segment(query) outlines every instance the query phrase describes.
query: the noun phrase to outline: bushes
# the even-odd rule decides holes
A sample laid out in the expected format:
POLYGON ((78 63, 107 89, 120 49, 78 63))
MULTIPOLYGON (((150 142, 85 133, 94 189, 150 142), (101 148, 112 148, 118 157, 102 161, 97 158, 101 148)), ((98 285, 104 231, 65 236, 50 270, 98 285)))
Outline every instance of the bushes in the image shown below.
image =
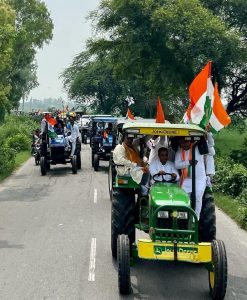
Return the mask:
POLYGON ((214 180, 214 188, 218 191, 235 197, 240 195, 247 186, 247 169, 241 164, 234 163, 233 161, 226 157, 221 157, 216 160, 216 174, 214 180))
POLYGON ((247 166, 247 138, 245 138, 243 144, 241 148, 237 150, 233 150, 230 154, 231 160, 232 158, 235 162, 243 164, 246 168, 247 166))
POLYGON ((26 135, 18 133, 19 134, 10 137, 6 140, 5 144, 7 148, 9 148, 13 149, 17 152, 19 152, 27 150, 30 148, 30 140, 26 135))
POLYGON ((214 178, 214 189, 219 192, 232 196, 238 206, 237 220, 242 227, 247 229, 247 169, 242 164, 236 163, 228 157, 221 157, 216 159, 216 174, 214 178))
POLYGON ((31 141, 32 133, 39 125, 29 117, 24 117, 8 116, 5 121, 5 123, 0 126, 0 175, 9 174, 11 173, 15 166, 15 158, 16 154, 22 151, 29 150, 31 145, 31 141))
POLYGON ((0 171, 0 175, 7 174, 5 173, 9 173, 14 169, 15 163, 15 151, 12 149, 5 147, 1 147, 0 150, 0 164, 1 166, 0 171))

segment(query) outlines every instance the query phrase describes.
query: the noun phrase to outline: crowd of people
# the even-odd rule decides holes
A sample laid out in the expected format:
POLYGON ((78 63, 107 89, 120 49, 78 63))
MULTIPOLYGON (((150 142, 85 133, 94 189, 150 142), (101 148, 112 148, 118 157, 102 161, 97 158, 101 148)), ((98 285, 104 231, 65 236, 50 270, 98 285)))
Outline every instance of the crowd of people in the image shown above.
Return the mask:
POLYGON ((202 199, 206 186, 211 186, 211 180, 215 173, 214 160, 215 151, 214 150, 214 141, 209 126, 203 143, 195 143, 190 139, 184 137, 168 139, 167 137, 163 137, 155 136, 145 141, 140 142, 131 137, 126 134, 123 138, 123 142, 117 145, 113 153, 113 159, 116 166, 117 172, 119 176, 130 175, 136 183, 141 184, 141 189, 144 196, 154 181, 160 181, 177 182, 185 192, 191 196, 192 190, 192 166, 194 163, 196 176, 195 191, 196 198, 195 205, 195 211, 199 220, 202 204, 202 199), (195 157, 193 161, 192 157, 192 147, 195 146, 195 157), (144 155, 140 155, 141 148, 145 148, 144 155))

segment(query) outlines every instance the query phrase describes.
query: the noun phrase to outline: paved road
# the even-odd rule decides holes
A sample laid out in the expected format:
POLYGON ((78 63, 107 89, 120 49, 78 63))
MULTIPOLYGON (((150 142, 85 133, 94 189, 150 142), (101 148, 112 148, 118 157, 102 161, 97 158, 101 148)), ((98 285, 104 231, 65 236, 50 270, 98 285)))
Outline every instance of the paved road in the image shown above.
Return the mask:
MULTIPOLYGON (((39 167, 34 166, 34 162, 31 158, 20 170, 0 186, 0 300, 11 300, 62 299, 70 300, 93 299, 105 300, 126 299, 179 299, 188 300, 209 299, 207 272, 202 265, 181 264, 139 261, 131 270, 133 290, 133 295, 123 298, 118 293, 116 263, 111 257, 110 246, 110 212, 111 204, 108 197, 107 180, 107 163, 103 162, 99 172, 95 173, 91 168, 89 146, 83 146, 82 153, 82 169, 77 175, 73 175, 69 166, 54 166, 48 176, 41 177, 39 167)), ((228 254, 229 270, 229 281, 226 299, 247 300, 247 234, 236 226, 226 215, 218 210, 217 214, 218 238, 225 240, 228 254)))

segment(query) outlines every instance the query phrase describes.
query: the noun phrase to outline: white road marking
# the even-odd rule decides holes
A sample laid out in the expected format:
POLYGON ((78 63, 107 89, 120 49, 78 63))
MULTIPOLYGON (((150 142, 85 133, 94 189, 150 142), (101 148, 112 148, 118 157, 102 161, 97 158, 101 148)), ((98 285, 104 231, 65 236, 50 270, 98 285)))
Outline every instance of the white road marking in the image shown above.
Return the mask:
POLYGON ((97 189, 95 187, 94 192, 94 202, 96 205, 97 201, 97 189))
POLYGON ((96 238, 92 238, 91 243, 90 259, 89 268, 89 272, 88 281, 95 281, 95 271, 96 255, 96 238))

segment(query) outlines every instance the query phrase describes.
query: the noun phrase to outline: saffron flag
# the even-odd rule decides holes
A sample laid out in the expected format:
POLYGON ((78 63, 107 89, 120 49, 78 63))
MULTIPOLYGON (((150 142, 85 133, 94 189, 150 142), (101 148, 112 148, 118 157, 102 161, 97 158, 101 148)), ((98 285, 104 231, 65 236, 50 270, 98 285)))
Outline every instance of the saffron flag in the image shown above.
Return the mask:
POLYGON ((220 98, 220 97, 217 84, 215 84, 213 97, 212 102, 212 111, 210 119, 210 123, 213 131, 218 131, 225 127, 231 123, 231 120, 224 107, 220 98))
POLYGON ((57 124, 57 122, 54 118, 47 114, 45 117, 46 120, 50 125, 55 126, 53 125, 57 124))
POLYGON ((204 128, 205 128, 209 121, 211 114, 211 101, 213 96, 214 88, 211 79, 211 63, 213 62, 209 61, 199 74, 195 77, 191 84, 189 88, 189 92, 190 102, 189 111, 186 112, 186 116, 189 116, 192 123, 197 124, 204 128))
POLYGON ((165 117, 164 113, 160 99, 160 97, 158 97, 156 108, 156 123, 165 123, 165 117))
POLYGON ((134 120, 134 117, 129 108, 128 108, 126 116, 126 118, 130 118, 128 119, 134 120))

